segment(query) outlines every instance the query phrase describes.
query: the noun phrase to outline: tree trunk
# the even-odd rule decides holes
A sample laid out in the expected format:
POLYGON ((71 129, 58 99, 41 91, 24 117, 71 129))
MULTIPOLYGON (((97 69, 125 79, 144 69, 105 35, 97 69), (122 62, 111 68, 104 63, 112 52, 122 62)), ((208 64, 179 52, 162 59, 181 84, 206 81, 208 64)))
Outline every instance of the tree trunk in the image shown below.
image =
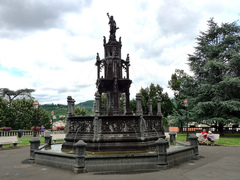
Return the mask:
POLYGON ((182 133, 183 133, 183 123, 184 122, 180 121, 180 125, 179 132, 182 133))
POLYGON ((225 126, 221 123, 219 123, 218 129, 220 136, 224 136, 223 126, 225 126))

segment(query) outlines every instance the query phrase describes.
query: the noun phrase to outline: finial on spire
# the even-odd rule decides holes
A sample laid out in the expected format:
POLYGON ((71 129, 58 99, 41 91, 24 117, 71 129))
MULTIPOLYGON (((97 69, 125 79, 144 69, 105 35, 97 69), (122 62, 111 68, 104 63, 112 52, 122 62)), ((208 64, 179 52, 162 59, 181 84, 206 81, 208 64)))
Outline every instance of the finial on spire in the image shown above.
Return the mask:
POLYGON ((130 58, 129 59, 129 54, 127 54, 127 56, 126 61, 129 62, 130 58))

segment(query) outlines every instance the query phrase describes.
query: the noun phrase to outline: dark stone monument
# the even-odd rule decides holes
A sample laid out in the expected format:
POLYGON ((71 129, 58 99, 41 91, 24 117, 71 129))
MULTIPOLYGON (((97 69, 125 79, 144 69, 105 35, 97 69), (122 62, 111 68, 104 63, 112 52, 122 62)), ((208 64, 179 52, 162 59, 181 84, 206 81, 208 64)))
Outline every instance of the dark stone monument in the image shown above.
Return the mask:
POLYGON ((107 14, 109 18, 110 34, 108 42, 104 39, 104 50, 105 54, 104 59, 100 59, 99 55, 97 52, 96 65, 98 70, 97 75, 97 92, 95 93, 94 112, 94 116, 74 116, 74 106, 75 100, 70 96, 67 97, 68 107, 66 135, 65 142, 60 146, 56 144, 52 145, 50 135, 45 135, 45 144, 40 146, 40 141, 35 136, 30 142, 30 162, 60 168, 72 170, 76 173, 91 172, 95 172, 99 171, 103 172, 110 171, 148 170, 165 169, 177 165, 182 162, 185 162, 191 159, 199 159, 197 138, 194 134, 189 137, 190 145, 185 145, 181 147, 177 146, 171 148, 171 145, 175 143, 176 132, 169 132, 171 144, 167 141, 165 139, 163 127, 163 118, 161 110, 161 98, 157 96, 157 114, 153 115, 151 98, 148 102, 149 111, 148 115, 143 115, 142 106, 142 94, 136 93, 136 114, 134 115, 130 112, 129 97, 129 89, 132 81, 129 78, 129 54, 125 60, 121 60, 121 39, 116 40, 116 34, 117 27, 113 17, 107 14), (101 101, 103 92, 107 94, 107 112, 105 116, 101 112, 101 101), (120 97, 124 97, 123 107, 120 108, 120 97), (103 76, 99 77, 102 70, 103 76), (63 148, 60 153, 58 148, 63 148), (115 151, 113 152, 102 152, 104 151, 115 151), (74 148, 75 154, 72 153, 74 148))
POLYGON ((136 115, 132 115, 130 108, 130 100, 129 102, 130 94, 129 90, 132 82, 129 78, 129 71, 130 61, 129 54, 127 54, 126 60, 121 59, 121 48, 122 46, 121 37, 117 42, 116 37, 116 30, 119 29, 116 25, 114 18, 107 13, 109 18, 110 34, 108 42, 106 42, 105 35, 103 40, 104 52, 104 58, 100 59, 99 54, 97 53, 95 66, 97 66, 97 80, 96 84, 97 88, 95 95, 94 111, 95 111, 94 117, 90 116, 74 116, 74 99, 70 96, 67 98, 68 102, 67 134, 64 142, 62 148, 73 149, 75 143, 81 140, 87 143, 86 150, 89 151, 112 151, 135 150, 143 150, 150 149, 155 146, 155 141, 159 138, 164 137, 163 123, 163 119, 161 111, 161 99, 158 97, 158 111, 157 115, 152 115, 152 101, 149 101, 149 105, 150 111, 149 115, 144 116, 142 110, 141 99, 142 97, 140 93, 136 94, 137 106, 136 115), (107 115, 101 115, 101 97, 103 93, 107 93, 107 115), (120 98, 123 93, 125 98, 124 105, 124 113, 121 113, 120 108, 120 98), (101 77, 100 75, 102 71, 103 75, 101 77))

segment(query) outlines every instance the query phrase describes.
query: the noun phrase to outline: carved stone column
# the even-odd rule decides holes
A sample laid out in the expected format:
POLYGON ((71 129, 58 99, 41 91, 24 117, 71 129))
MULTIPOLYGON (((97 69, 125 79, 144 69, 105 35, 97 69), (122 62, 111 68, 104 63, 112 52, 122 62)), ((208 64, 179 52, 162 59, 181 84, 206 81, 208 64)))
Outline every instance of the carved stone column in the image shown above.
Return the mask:
POLYGON ((126 96, 124 97, 123 108, 123 113, 125 116, 127 111, 126 108, 126 96))
POLYGON ((98 141, 99 137, 100 134, 101 136, 102 131, 101 126, 102 128, 102 120, 97 117, 99 116, 95 116, 94 119, 93 123, 94 125, 94 141, 98 141))
POLYGON ((142 104, 141 103, 142 97, 141 93, 137 93, 136 96, 136 115, 143 115, 142 108, 142 104))
POLYGON ((149 110, 148 115, 153 115, 152 108, 152 99, 149 98, 148 101, 149 110))
POLYGON ((75 115, 74 114, 74 106, 75 100, 71 98, 73 97, 69 96, 67 97, 68 107, 68 117, 75 115))
POLYGON ((100 95, 97 91, 95 94, 95 116, 100 116, 100 98, 101 100, 100 95))
POLYGON ((157 100, 157 115, 162 116, 161 107, 161 99, 162 101, 161 97, 158 97, 157 100))
POLYGON ((130 99, 129 101, 130 98, 129 87, 126 91, 125 95, 126 105, 126 115, 131 115, 132 113, 130 109, 130 99))

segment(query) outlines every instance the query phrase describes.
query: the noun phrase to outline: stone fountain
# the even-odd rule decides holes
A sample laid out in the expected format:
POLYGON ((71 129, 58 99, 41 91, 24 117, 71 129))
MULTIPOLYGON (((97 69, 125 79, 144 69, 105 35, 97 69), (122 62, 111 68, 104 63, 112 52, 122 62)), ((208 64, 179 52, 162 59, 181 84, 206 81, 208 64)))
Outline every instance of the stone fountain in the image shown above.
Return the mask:
POLYGON ((51 144, 51 136, 45 136, 45 144, 40 147, 40 140, 33 138, 30 142, 30 160, 34 163, 72 170, 77 173, 85 172, 104 171, 118 171, 150 169, 164 169, 192 159, 198 159, 198 150, 197 137, 192 135, 189 137, 190 145, 183 144, 176 146, 175 137, 176 133, 169 133, 170 139, 175 146, 166 150, 169 146, 169 142, 165 139, 163 125, 163 116, 161 112, 161 98, 157 97, 157 114, 153 116, 152 109, 152 99, 148 101, 149 111, 149 115, 143 115, 141 102, 142 96, 138 93, 136 96, 136 112, 134 115, 130 109, 130 103, 129 99, 130 95, 129 89, 132 82, 129 78, 129 73, 130 59, 128 53, 125 61, 121 57, 121 49, 122 45, 121 38, 117 41, 116 34, 117 27, 113 17, 107 14, 109 18, 110 32, 109 38, 107 43, 105 36, 103 39, 104 53, 104 58, 100 59, 98 52, 95 65, 97 66, 97 92, 95 93, 94 116, 74 116, 74 106, 75 100, 70 96, 67 97, 68 108, 66 137, 64 143, 56 145, 51 144), (107 107, 106 114, 101 112, 101 100, 104 93, 107 95, 107 107), (120 101, 120 97, 125 97, 123 111, 121 110, 120 101))
POLYGON ((87 143, 87 150, 92 151, 137 150, 150 149, 159 137, 164 137, 163 122, 163 117, 161 111, 161 99, 158 97, 158 111, 156 115, 152 115, 152 105, 150 101, 149 106, 149 115, 143 117, 141 103, 141 94, 136 94, 136 99, 137 103, 136 108, 136 113, 134 116, 130 109, 130 103, 129 98, 130 94, 129 90, 132 82, 129 78, 129 71, 130 61, 129 54, 127 54, 126 60, 123 60, 121 50, 122 47, 121 36, 117 42, 115 33, 118 28, 115 21, 112 16, 109 16, 110 34, 109 39, 107 43, 105 36, 103 40, 104 52, 104 58, 100 59, 99 54, 97 53, 95 66, 97 66, 97 83, 96 81, 97 91, 95 94, 95 104, 94 109, 95 113, 94 117, 90 116, 74 116, 74 99, 70 96, 67 98, 68 102, 67 135, 63 144, 62 148, 67 149, 72 149, 74 142, 75 144, 78 140, 82 140, 87 143), (102 116, 101 109, 101 98, 103 93, 106 93, 107 97, 107 114, 102 116), (124 112, 121 114, 120 107, 120 98, 125 96, 124 107, 124 112), (102 76, 100 75, 102 71, 102 76))

